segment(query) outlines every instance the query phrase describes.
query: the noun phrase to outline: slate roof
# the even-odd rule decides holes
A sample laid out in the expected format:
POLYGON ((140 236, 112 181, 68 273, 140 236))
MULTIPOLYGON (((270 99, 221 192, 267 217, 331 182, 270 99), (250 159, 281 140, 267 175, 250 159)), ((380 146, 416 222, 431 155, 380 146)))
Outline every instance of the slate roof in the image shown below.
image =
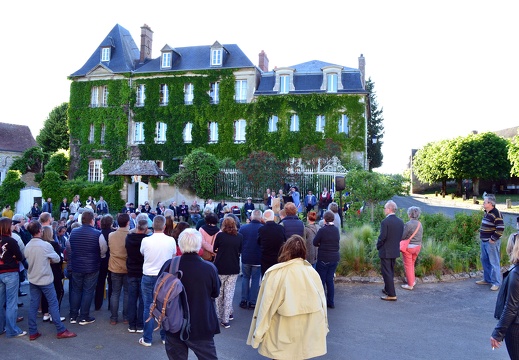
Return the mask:
POLYGON ((84 76, 94 69, 100 64, 114 73, 123 73, 133 71, 140 57, 140 52, 129 31, 117 24, 115 26, 100 44, 85 64, 77 71, 70 75, 72 77, 84 76), (101 62, 101 47, 111 46, 111 60, 106 62, 101 62))
POLYGON ((11 124, 5 123, 0 123, 0 134, 2 135, 2 139, 0 142, 0 151, 5 151, 18 152, 22 153, 29 148, 37 146, 37 143, 34 138, 28 126, 24 125, 11 124))
POLYGON ((511 139, 518 135, 519 126, 517 126, 515 127, 509 128, 495 131, 493 132, 497 135, 508 139, 511 139))
POLYGON ((237 68, 256 67, 236 44, 223 44, 224 52, 222 66, 210 66, 211 45, 183 47, 173 48, 172 67, 167 69, 161 69, 161 56, 139 67, 134 74, 143 73, 149 73, 158 72, 200 70, 237 68))
MULTIPOLYGON (((341 81, 343 85, 343 89, 336 92, 339 94, 344 93, 365 94, 369 93, 362 88, 361 74, 360 70, 317 60, 314 60, 288 67, 294 69, 294 83, 295 91, 290 91, 290 94, 321 93, 325 93, 327 90, 320 90, 323 80, 323 75, 322 68, 328 66, 338 66, 342 67, 341 81)), ((274 71, 261 73, 260 83, 254 95, 273 95, 279 93, 272 90, 275 83, 276 75, 274 71)))
POLYGON ((109 173, 109 175, 128 176, 138 175, 143 176, 164 176, 168 177, 169 175, 165 172, 159 168, 155 162, 151 160, 126 160, 119 168, 109 173))

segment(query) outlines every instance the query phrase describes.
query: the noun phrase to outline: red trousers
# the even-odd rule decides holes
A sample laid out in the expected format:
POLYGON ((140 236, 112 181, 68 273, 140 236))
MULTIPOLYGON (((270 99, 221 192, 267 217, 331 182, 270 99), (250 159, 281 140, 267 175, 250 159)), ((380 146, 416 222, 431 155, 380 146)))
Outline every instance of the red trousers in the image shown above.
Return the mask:
POLYGON ((421 249, 421 246, 414 247, 408 248, 404 251, 402 251, 402 254, 405 272, 406 278, 409 286, 414 286, 415 278, 415 263, 418 255, 421 249))

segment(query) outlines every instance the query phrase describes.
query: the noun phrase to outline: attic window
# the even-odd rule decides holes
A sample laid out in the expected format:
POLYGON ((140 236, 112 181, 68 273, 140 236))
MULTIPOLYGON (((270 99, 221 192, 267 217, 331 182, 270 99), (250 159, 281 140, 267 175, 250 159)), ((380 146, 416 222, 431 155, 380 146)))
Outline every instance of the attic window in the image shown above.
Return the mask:
POLYGON ((290 68, 278 68, 274 70, 276 78, 273 90, 274 92, 278 92, 280 94, 287 94, 291 91, 295 91, 294 80, 294 69, 290 68))
POLYGON ((164 68, 171 68, 171 64, 172 54, 171 52, 165 52, 163 53, 162 54, 162 58, 161 67, 164 68))
POLYGON ((103 47, 101 50, 101 61, 104 62, 110 61, 111 52, 111 48, 109 47, 103 47))
POLYGON ((222 50, 221 48, 219 49, 213 49, 211 52, 211 66, 221 66, 222 64, 222 50))
POLYGON ((320 90, 326 91, 328 93, 336 93, 340 90, 343 90, 343 85, 341 79, 342 67, 335 65, 331 65, 322 68, 323 74, 323 81, 320 90))

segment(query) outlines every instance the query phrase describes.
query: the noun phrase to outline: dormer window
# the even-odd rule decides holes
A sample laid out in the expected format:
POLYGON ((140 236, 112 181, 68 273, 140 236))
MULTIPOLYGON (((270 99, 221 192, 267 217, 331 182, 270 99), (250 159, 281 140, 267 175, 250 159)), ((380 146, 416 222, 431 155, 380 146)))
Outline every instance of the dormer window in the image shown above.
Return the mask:
POLYGON ((109 47, 103 47, 101 50, 101 62, 105 62, 110 61, 111 53, 111 48, 109 47))
POLYGON ((327 74, 327 92, 330 93, 336 93, 337 91, 338 78, 338 74, 336 73, 329 73, 331 74, 327 74))
POLYGON ((172 53, 170 52, 164 52, 162 55, 162 60, 161 67, 164 68, 171 68, 172 53))
POLYGON ((327 66, 322 68, 323 74, 323 82, 320 89, 325 91, 328 93, 337 93, 338 90, 343 90, 343 87, 341 79, 342 67, 336 65, 327 66))
POLYGON ((275 71, 276 77, 274 86, 273 91, 277 92, 280 94, 287 94, 291 91, 295 91, 295 88, 293 79, 294 73, 294 69, 290 68, 278 68, 273 71, 275 71))
POLYGON ((210 65, 213 67, 221 67, 223 63, 224 49, 222 45, 217 41, 211 46, 210 61, 210 65))

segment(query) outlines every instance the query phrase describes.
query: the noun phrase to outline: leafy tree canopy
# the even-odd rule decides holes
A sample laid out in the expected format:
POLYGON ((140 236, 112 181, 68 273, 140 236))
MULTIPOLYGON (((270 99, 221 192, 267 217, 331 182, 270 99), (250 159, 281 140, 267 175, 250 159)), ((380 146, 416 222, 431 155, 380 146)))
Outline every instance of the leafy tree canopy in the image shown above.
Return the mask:
POLYGON ((251 189, 253 189, 251 194, 257 197, 261 196, 265 188, 269 188, 276 189, 283 185, 286 176, 287 162, 276 158, 276 156, 272 153, 264 151, 260 151, 256 152, 252 152, 247 158, 237 162, 236 167, 243 173, 247 180, 251 189))
POLYGON ((197 148, 190 153, 183 161, 183 170, 173 176, 173 181, 176 185, 194 192, 199 198, 207 199, 215 195, 215 183, 217 175, 219 172, 219 163, 216 157, 212 154, 208 153, 202 148, 197 148))
POLYGON ((383 116, 383 108, 379 108, 376 93, 374 89, 375 83, 369 78, 366 83, 366 89, 369 93, 370 111, 368 115, 367 130, 367 155, 370 171, 374 168, 382 167, 383 159, 383 155, 381 149, 383 143, 382 139, 384 135, 383 116))
POLYGON ((0 186, 0 208, 4 208, 8 203, 14 211, 15 207, 15 203, 19 200, 20 196, 20 190, 24 188, 26 184, 21 180, 21 172, 17 170, 8 170, 6 177, 0 186))
POLYGON ((60 149, 69 149, 69 141, 68 118, 67 114, 68 108, 68 103, 63 103, 52 110, 49 114, 48 118, 44 121, 44 125, 36 139, 37 142, 44 152, 49 153, 54 153, 60 149))

